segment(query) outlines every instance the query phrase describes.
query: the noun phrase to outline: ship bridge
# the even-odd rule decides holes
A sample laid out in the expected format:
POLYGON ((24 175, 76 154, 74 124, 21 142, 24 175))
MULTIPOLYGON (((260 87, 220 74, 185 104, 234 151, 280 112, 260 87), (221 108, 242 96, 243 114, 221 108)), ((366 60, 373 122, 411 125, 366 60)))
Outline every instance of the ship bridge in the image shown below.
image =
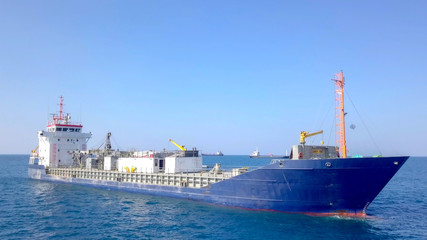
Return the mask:
POLYGON ((81 132, 83 126, 80 124, 76 125, 72 124, 51 124, 47 126, 47 132, 81 132))
POLYGON ((73 164, 72 153, 78 151, 87 151, 87 143, 92 135, 91 133, 83 133, 83 126, 79 123, 71 123, 71 115, 63 113, 63 98, 61 95, 60 100, 60 109, 59 114, 53 114, 52 119, 48 122, 46 130, 38 132, 39 144, 38 160, 40 165, 44 165, 47 167, 71 166, 73 164))
POLYGON ((52 119, 48 122, 47 129, 48 132, 79 132, 81 131, 83 126, 79 123, 72 123, 70 122, 71 116, 68 114, 64 115, 63 110, 63 98, 61 95, 60 100, 60 110, 58 115, 56 114, 52 114, 52 119))

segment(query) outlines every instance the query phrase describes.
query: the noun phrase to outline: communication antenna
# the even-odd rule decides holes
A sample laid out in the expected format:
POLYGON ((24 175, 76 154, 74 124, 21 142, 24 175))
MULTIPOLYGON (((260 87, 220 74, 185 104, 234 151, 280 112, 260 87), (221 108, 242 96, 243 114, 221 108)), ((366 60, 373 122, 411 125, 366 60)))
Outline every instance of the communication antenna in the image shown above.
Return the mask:
POLYGON ((60 96, 60 107, 59 116, 59 120, 63 120, 62 114, 63 112, 63 98, 64 97, 60 96))

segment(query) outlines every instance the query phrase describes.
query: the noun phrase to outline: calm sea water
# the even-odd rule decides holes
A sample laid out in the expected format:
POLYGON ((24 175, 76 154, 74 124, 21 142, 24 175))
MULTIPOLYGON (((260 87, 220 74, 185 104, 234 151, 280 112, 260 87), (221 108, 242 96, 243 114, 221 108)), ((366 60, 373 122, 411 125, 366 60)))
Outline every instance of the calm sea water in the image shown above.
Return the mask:
MULTIPOLYGON (((368 219, 357 219, 333 217, 312 217, 303 215, 253 211, 213 205, 190 201, 115 191, 110 191, 76 185, 52 183, 28 179, 27 174, 28 155, 0 155, 0 239, 320 239, 427 239, 427 158, 410 158, 407 162, 368 208, 368 219)), ((212 165, 216 162, 221 162, 224 168, 241 165, 254 167, 269 163, 267 159, 252 159, 241 156, 226 156, 222 157, 204 157, 204 164, 212 165)))

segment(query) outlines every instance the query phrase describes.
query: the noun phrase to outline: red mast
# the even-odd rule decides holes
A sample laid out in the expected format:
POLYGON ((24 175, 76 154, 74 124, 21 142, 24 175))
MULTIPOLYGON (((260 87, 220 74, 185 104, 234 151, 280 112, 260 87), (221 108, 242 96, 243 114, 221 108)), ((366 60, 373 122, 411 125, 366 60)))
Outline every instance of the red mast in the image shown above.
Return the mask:
POLYGON ((343 159, 347 157, 347 153, 345 133, 345 123, 344 100, 344 81, 343 72, 341 71, 340 73, 336 74, 334 79, 331 80, 335 81, 335 84, 336 88, 335 93, 336 91, 336 116, 337 120, 336 125, 336 142, 337 146, 339 149, 340 155, 343 159))
POLYGON ((60 107, 59 116, 58 116, 54 114, 53 117, 53 124, 55 124, 60 123, 57 121, 62 120, 64 120, 64 117, 62 116, 63 110, 63 98, 64 97, 60 96, 60 105, 59 103, 60 107))

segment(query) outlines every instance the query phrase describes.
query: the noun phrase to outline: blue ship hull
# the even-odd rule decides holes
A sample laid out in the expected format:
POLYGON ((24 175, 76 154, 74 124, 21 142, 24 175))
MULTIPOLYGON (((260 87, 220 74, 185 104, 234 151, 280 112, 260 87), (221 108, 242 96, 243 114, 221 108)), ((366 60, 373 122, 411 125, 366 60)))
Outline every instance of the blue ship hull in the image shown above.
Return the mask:
POLYGON ((211 185, 203 188, 194 188, 124 182, 61 177, 52 175, 47 175, 44 166, 38 165, 29 165, 28 173, 30 178, 52 181, 94 186, 99 188, 114 189, 140 193, 193 200, 223 205, 256 210, 274 211, 320 215, 333 215, 364 216, 369 205, 406 161, 409 157, 356 158, 338 159, 304 160, 283 160, 211 185))

